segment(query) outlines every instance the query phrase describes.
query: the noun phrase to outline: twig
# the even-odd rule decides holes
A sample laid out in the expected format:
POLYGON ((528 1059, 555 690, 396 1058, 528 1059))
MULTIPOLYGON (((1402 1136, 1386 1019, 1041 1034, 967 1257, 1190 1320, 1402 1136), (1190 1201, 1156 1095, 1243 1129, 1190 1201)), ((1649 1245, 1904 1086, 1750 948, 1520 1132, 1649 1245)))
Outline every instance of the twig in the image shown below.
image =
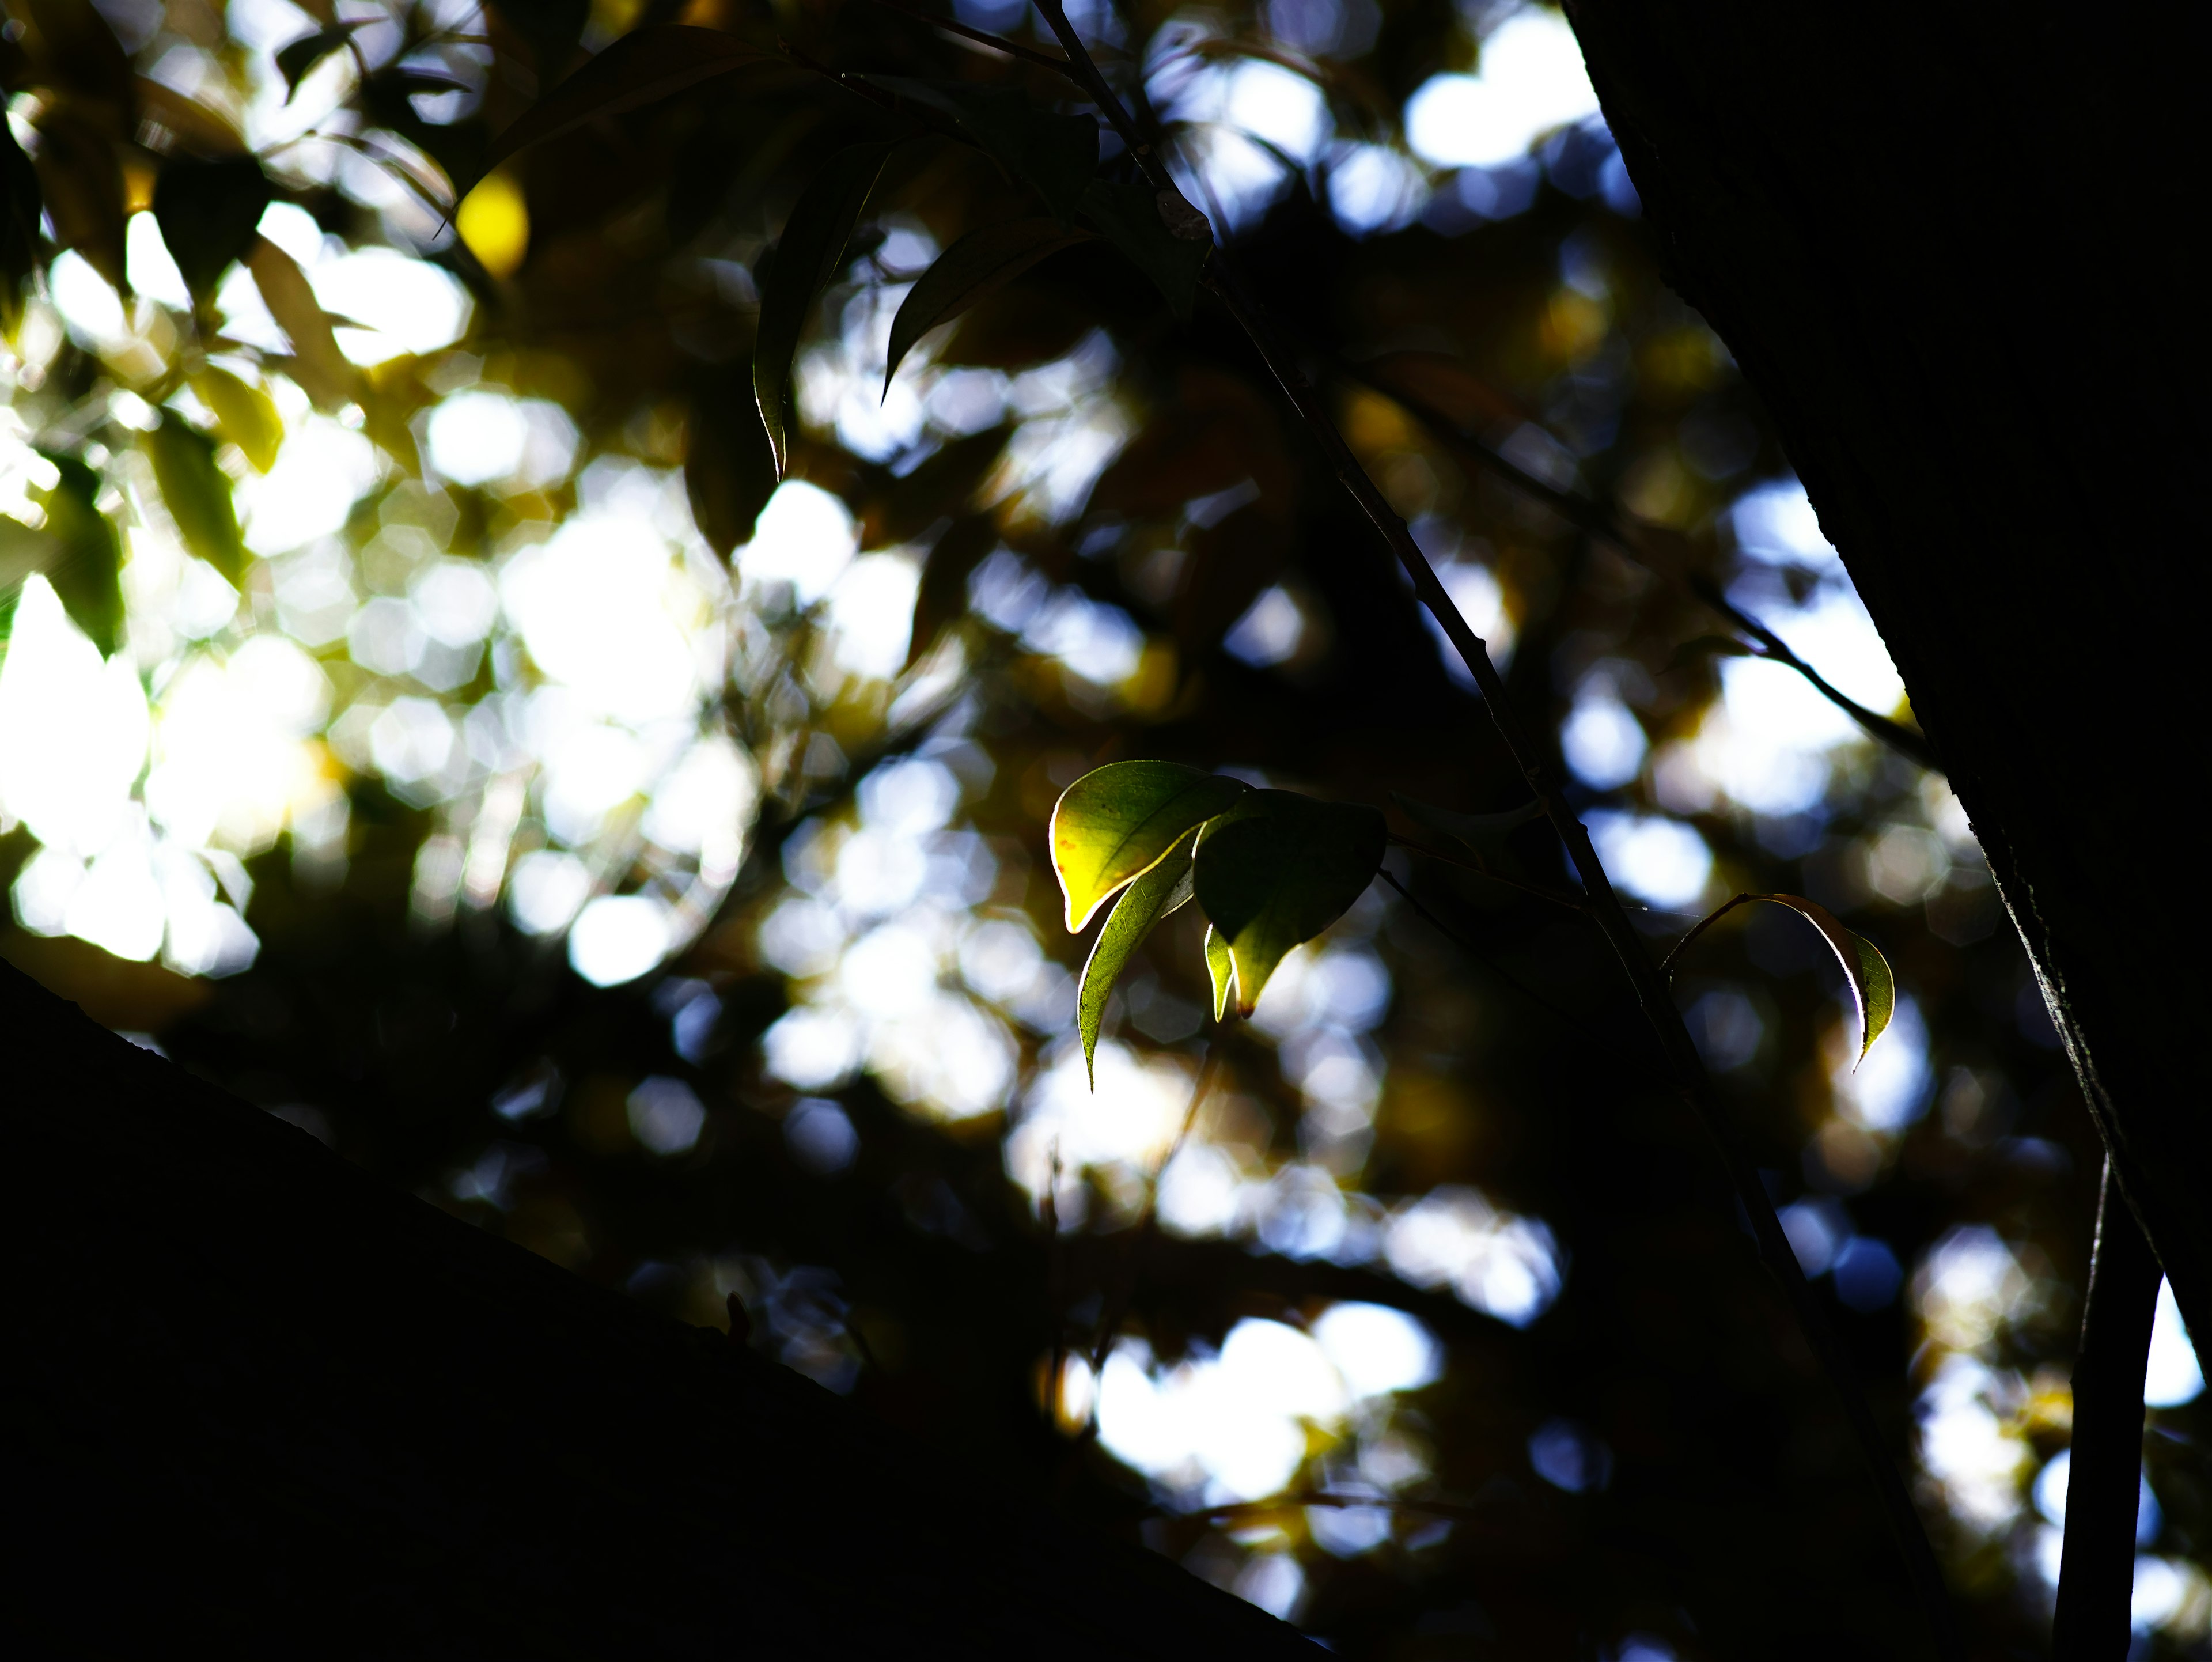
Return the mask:
POLYGON ((1711 926, 1737 906, 1767 897, 1748 892, 1740 892, 1698 921, 1667 954, 1659 966, 1659 974, 1671 981, 1673 968, 1686 950, 1711 926))
POLYGON ((1087 88, 1065 59, 1057 58, 1022 44, 981 31, 953 20, 939 17, 899 0, 873 0, 876 4, 914 18, 934 28, 996 51, 1057 75, 1088 92, 1087 88))
POLYGON ((2145 1378, 2161 1270, 2118 1187, 2109 1157, 2104 1171, 2080 1348, 2073 1373, 2074 1416, 2061 1568, 2053 1630, 2053 1662, 2104 1662, 2127 1653, 2142 1463, 2145 1378))
MULTIPOLYGON (((1541 750, 1512 709, 1504 680, 1407 527, 1354 456, 1293 356, 1283 347, 1218 246, 1207 267, 1206 283, 1236 318, 1329 462, 1338 479, 1385 539, 1472 674, 1502 740, 1564 843, 1591 904, 1591 915, 1615 952, 1674 1076, 1696 1108, 1753 1227, 1761 1260, 1773 1275, 1829 1379, 1884 1505, 1886 1517, 1922 1598, 1941 1655, 1956 1658, 1963 1652, 1937 1562, 1909 1494, 1853 1377, 1850 1362, 1810 1290, 1755 1166, 1735 1133, 1668 989, 1616 895, 1588 833, 1547 771, 1541 750)), ((1163 191, 1174 188, 1151 146, 1135 129, 1067 19, 1062 0, 1035 1, 1148 179, 1163 191)))
POLYGON ((1484 965, 1506 984, 1576 1031, 1586 1031, 1577 1019, 1552 1003, 1476 947, 1415 897, 1387 868, 1378 874, 1416 912, 1465 954, 1484 965))

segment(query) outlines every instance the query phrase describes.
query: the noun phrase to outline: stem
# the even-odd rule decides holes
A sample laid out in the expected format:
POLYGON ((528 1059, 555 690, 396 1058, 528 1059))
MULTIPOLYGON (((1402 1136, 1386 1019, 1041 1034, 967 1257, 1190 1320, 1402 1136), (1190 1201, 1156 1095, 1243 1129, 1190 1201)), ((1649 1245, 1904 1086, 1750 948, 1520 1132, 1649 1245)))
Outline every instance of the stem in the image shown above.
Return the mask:
POLYGON ((2120 1662, 2130 1647, 2131 1594, 2140 1488, 2147 1359, 2162 1271, 2120 1190, 2109 1157, 2105 1166, 2080 1348, 2073 1375, 2074 1418, 2060 1579, 2053 1631, 2053 1662, 2120 1662))
MULTIPOLYGON (((1243 328, 1348 492, 1387 543, 1476 681, 1498 733, 1565 845, 1589 900, 1590 913, 1614 951, 1678 1084, 1687 1095, 1716 1148, 1753 1231, 1760 1259, 1777 1282, 1838 1400, 1933 1630, 1937 1652, 1948 1659, 1962 1655, 1962 1647, 1936 1557, 1899 1470, 1852 1375, 1849 1361, 1810 1289, 1763 1184, 1725 1112, 1663 978, 1638 937, 1584 828, 1544 767, 1541 751, 1510 706, 1503 679, 1403 521, 1353 455, 1296 359, 1281 345, 1217 244, 1206 281, 1243 328)), ((1135 129, 1067 18, 1062 0, 1035 1, 1108 118, 1157 188, 1175 189, 1156 153, 1135 129)))
POLYGON ((1659 966, 1659 975, 1671 980, 1673 967, 1686 950, 1705 931, 1739 905, 1769 897, 1747 892, 1741 892, 1698 922, 1667 955, 1659 966))

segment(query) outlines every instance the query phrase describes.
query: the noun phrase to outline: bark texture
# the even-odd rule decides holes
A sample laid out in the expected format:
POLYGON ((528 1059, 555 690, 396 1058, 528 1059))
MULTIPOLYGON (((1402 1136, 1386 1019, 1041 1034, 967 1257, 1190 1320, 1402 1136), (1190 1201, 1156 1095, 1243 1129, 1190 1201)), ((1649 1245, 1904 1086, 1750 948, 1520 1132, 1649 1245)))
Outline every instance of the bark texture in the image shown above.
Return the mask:
POLYGON ((225 1655, 361 1656, 1289 1658, 1313 1653, 1297 1633, 1133 1545, 1091 1537, 910 1448, 826 1391, 706 1330, 663 1318, 362 1175, 303 1134, 118 1038, 0 963, 0 1049, 9 1057, 1 1115, 13 1174, 5 1240, 15 1271, 0 1475, 21 1526, 9 1562, 7 1629, 35 1655, 166 1655, 185 1633, 225 1655))
POLYGON ((2212 989, 2198 901, 2185 886, 2197 814, 2181 807, 2200 762, 2206 601, 2207 326, 2180 254, 2196 197, 2195 66, 2163 9, 1938 4, 1887 15, 1828 0, 1779 7, 1748 0, 1566 0, 1602 102, 1677 288, 1708 317, 1771 409, 1826 533, 1842 552, 1985 850, 2110 1150, 2119 1183, 2198 1335, 2212 1327, 2212 1116, 2203 1103, 2203 1034, 2212 989))

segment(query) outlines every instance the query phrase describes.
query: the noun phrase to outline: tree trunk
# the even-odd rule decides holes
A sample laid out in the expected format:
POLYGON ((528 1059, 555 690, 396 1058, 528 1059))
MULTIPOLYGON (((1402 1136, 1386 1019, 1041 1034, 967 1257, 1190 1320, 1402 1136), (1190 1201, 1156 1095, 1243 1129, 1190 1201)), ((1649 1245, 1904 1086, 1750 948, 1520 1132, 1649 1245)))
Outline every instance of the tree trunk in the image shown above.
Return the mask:
POLYGON ((1088 1536, 907 1446, 828 1393, 710 1331, 677 1324, 362 1176, 306 1135, 113 1036, 0 963, 0 1051, 7 1055, 8 1259, 16 1266, 3 1470, 18 1531, 7 1625, 38 1654, 166 1654, 185 1633, 229 1655, 935 1658, 1310 1656, 1296 1632, 1135 1546, 1088 1536))
POLYGON ((1676 286, 1708 318, 1770 406, 1827 534, 1843 554, 1986 852, 2135 1211, 2195 1332, 2212 1330, 2212 1117, 2203 1105, 2202 1038, 2212 978, 2180 849, 2195 827, 2172 806, 2200 752, 2205 582, 2206 326, 2181 250, 2196 198, 2195 66, 2164 12, 2136 1, 2113 11, 1944 4, 1890 15, 1826 0, 1780 7, 1740 0, 1567 0, 1593 78, 1676 286))

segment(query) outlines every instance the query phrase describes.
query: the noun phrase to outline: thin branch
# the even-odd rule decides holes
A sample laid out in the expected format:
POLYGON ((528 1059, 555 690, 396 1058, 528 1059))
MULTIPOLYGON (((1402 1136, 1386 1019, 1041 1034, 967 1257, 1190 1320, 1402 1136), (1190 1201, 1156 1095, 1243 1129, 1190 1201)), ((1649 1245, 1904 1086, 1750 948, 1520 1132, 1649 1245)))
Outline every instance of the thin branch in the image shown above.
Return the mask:
POLYGON ((1024 45, 970 27, 956 21, 937 16, 900 0, 873 0, 873 3, 914 18, 933 27, 1012 57, 1060 76, 1087 92, 1088 88, 1066 60, 1055 58, 1024 45))
POLYGON ((1686 949, 1711 926, 1738 906, 1768 897, 1747 892, 1741 892, 1699 920, 1668 953, 1659 966, 1659 974, 1671 981, 1674 966, 1686 949))
MULTIPOLYGON (((1841 1405, 1923 1604, 1941 1655, 1958 1658, 1963 1652, 1937 1562, 1905 1485, 1854 1379, 1851 1364, 1811 1291, 1755 1166, 1727 1115, 1668 987, 1622 907, 1589 837, 1544 765, 1543 752, 1512 709, 1503 679, 1406 525, 1354 456, 1296 360, 1279 341, 1218 246, 1205 273, 1206 285, 1235 317, 1330 463, 1340 482, 1389 545, 1472 674, 1502 740, 1563 842, 1591 904, 1591 915, 1615 952, 1674 1076, 1694 1105, 1753 1227, 1761 1260, 1778 1283, 1841 1405)), ((1062 0, 1035 1, 1149 180, 1163 191, 1174 188, 1153 149, 1133 126, 1068 20, 1062 0)))

